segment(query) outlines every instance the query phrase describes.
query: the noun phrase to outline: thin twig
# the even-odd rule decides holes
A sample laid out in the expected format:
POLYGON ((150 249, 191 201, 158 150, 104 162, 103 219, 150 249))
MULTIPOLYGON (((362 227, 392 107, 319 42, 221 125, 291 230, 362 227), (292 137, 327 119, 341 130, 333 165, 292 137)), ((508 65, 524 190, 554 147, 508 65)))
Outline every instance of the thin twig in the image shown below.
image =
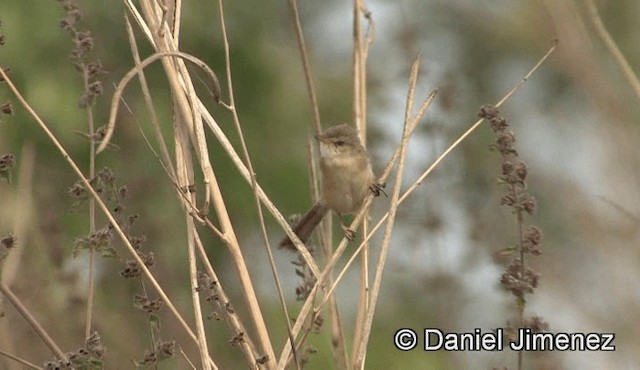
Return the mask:
MULTIPOLYGON (((196 253, 195 248, 197 231, 189 210, 186 206, 184 210, 187 230, 187 249, 189 264, 189 271, 197 339, 202 366, 204 370, 217 369, 217 365, 210 360, 210 356, 200 301, 200 295, 198 289, 198 274, 196 253)), ((181 27, 181 20, 180 15, 181 3, 174 3, 171 16, 173 23, 169 24, 167 21, 170 9, 163 9, 163 20, 158 28, 159 34, 168 29, 171 33, 166 35, 168 46, 172 40, 174 49, 178 51, 179 35, 181 27)), ((186 165, 176 175, 176 180, 187 187, 194 182, 193 167, 191 161, 186 161, 186 165)), ((177 130, 173 131, 177 141, 185 145, 175 147, 180 150, 185 154, 181 157, 185 159, 189 157, 187 146, 184 133, 179 140, 175 131, 181 131, 185 125, 178 125, 177 130)), ((220 90, 215 74, 213 77, 214 99, 219 100, 220 90)), ((187 192, 183 195, 194 204, 196 203, 196 193, 187 192)), ((201 130, 196 130, 196 141, 202 140, 201 130)), ((172 64, 184 67, 182 60, 177 60, 172 64)), ((209 189, 207 189, 205 204, 205 209, 208 202, 209 189)), ((196 94, 191 87, 189 97, 196 94)), ((165 71, 172 71, 168 67, 169 63, 165 65, 165 71)), ((186 75, 185 69, 180 67, 179 71, 186 75)), ((173 96, 182 96, 174 90, 173 96)), ((191 117, 197 118, 196 114, 192 113, 191 117)), ((178 104, 178 100, 174 99, 174 104, 178 104)), ((161 137, 158 124, 158 135, 161 137)), ((186 82, 188 77, 182 76, 186 82)), ((194 104, 190 105, 193 111, 194 104)), ((206 168, 208 162, 203 164, 206 168)), ((184 164, 185 160, 178 163, 184 164)), ((183 118, 187 117, 183 114, 183 118)), ((166 73, 171 76, 171 73, 166 73)))
POLYGON ((66 363, 68 360, 65 354, 50 336, 47 332, 32 314, 28 310, 17 296, 12 292, 10 288, 3 283, 0 283, 0 291, 11 303, 22 317, 29 323, 36 333, 56 356, 56 357, 66 363))
POLYGON ((602 40, 607 48, 621 68, 624 75, 639 100, 640 100, 640 81, 629 64, 627 60, 607 30, 600 16, 596 5, 593 0, 587 0, 586 2, 592 22, 598 35, 602 40))
POLYGON ((4 356, 32 369, 40 370, 42 367, 36 365, 25 360, 0 349, 0 355, 4 356))
MULTIPOLYGON (((161 130, 160 123, 150 91, 143 69, 139 71, 138 76, 143 96, 152 127, 157 141, 160 148, 160 152, 162 156, 162 163, 172 178, 175 178, 175 170, 172 163, 168 148, 161 130)), ((141 61, 134 33, 128 16, 125 14, 125 22, 130 46, 135 65, 141 64, 141 61)))
MULTIPOLYGON (((120 81, 112 99, 109 121, 106 128, 105 137, 98 149, 98 154, 107 146, 115 127, 115 122, 118 110, 118 102, 125 88, 131 79, 141 70, 158 59, 169 57, 179 57, 190 61, 205 71, 210 77, 214 85, 214 96, 217 101, 220 95, 219 83, 215 74, 203 61, 189 54, 177 51, 163 51, 155 54, 147 58, 127 73, 120 81)), ((197 119, 203 118, 229 155, 236 166, 248 182, 252 182, 250 173, 233 148, 228 139, 216 124, 213 118, 199 99, 195 95, 192 100, 197 106, 192 109, 198 111, 197 119)), ((314 260, 304 245, 295 234, 285 219, 257 184, 259 196, 261 200, 284 229, 308 265, 315 276, 319 276, 319 270, 314 260)), ((211 184, 216 181, 212 177, 210 165, 203 165, 203 171, 205 175, 205 183, 209 184, 206 189, 209 195, 211 184)), ((196 140, 198 144, 205 145, 204 134, 200 132, 199 125, 194 125, 198 134, 201 138, 196 140)), ((200 160, 207 160, 208 153, 207 149, 199 148, 200 160)), ((230 221, 224 223, 230 225, 230 221)))
POLYGON ((311 72, 310 64, 307 51, 301 24, 297 7, 297 0, 289 0, 288 2, 290 10, 294 23, 295 30, 302 61, 305 80, 313 114, 313 122, 316 134, 320 134, 322 131, 320 121, 320 115, 315 90, 315 88, 311 72))

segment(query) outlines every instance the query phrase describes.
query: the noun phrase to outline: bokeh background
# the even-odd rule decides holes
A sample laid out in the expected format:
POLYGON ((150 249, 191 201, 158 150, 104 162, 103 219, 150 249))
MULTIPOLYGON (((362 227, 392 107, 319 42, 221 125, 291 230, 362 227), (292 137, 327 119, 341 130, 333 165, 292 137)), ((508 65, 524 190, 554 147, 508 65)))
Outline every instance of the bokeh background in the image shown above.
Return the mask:
MULTIPOLYGON (((529 190, 538 200, 538 214, 528 221, 544 230, 543 255, 528 260, 541 276, 541 286, 528 298, 526 312, 544 318, 553 332, 615 332, 616 352, 550 352, 525 354, 526 369, 637 369, 640 329, 638 227, 640 223, 638 98, 594 31, 584 1, 438 0, 370 1, 366 3, 376 25, 368 63, 368 147, 376 170, 382 169, 401 136, 409 64, 420 53, 421 64, 418 98, 438 87, 439 93, 411 145, 405 183, 409 184, 476 119, 478 108, 501 98, 558 39, 558 50, 501 110, 511 122, 520 156, 530 167, 529 190)), ((514 299, 498 285, 502 267, 496 252, 516 242, 515 217, 498 203, 503 191, 495 179, 500 173, 500 155, 488 149, 494 138, 485 125, 454 151, 400 209, 367 358, 367 368, 450 369, 515 368, 516 355, 509 352, 400 352, 391 345, 396 329, 432 327, 461 332, 502 327, 516 316, 514 299)), ((88 231, 86 206, 75 207, 67 191, 77 180, 57 151, 6 88, 0 84, 0 102, 13 101, 15 115, 0 117, 0 154, 14 153, 17 164, 10 183, 0 180, 0 236, 23 228, 9 263, 17 270, 12 288, 66 351, 82 346, 84 335, 86 256, 72 257, 73 241, 88 231)), ((229 1, 225 5, 237 106, 259 183, 285 214, 304 212, 311 204, 307 172, 306 142, 311 132, 311 113, 290 14, 285 1, 229 1)), ((72 47, 70 37, 56 25, 65 14, 58 2, 2 1, 0 12, 5 43, 0 49, 0 65, 10 68, 13 81, 83 168, 88 167, 88 144, 79 131, 86 131, 86 112, 77 107, 83 84, 67 57, 72 47)), ((99 156, 98 168, 109 166, 130 189, 127 211, 141 215, 134 229, 146 238, 145 248, 154 251, 158 262, 154 272, 185 312, 190 312, 184 224, 172 186, 139 132, 152 133, 137 83, 133 83, 124 96, 134 114, 121 114, 113 142, 119 147, 99 156)), ((323 125, 351 121, 352 3, 332 0, 320 2, 300 1, 301 20, 308 43, 323 125)), ((144 316, 132 306, 137 286, 119 277, 120 264, 105 258, 99 262, 96 326, 107 348, 107 368, 128 368, 149 346, 144 316)), ((275 343, 284 343, 286 334, 258 225, 253 194, 218 145, 211 144, 211 158, 251 268, 275 343)), ((111 1, 81 2, 82 29, 90 30, 95 40, 94 57, 101 60, 108 73, 102 77, 106 94, 93 107, 99 125, 106 122, 113 87, 133 65, 125 30, 122 3, 111 1)), ((185 2, 181 49, 206 61, 224 82, 224 60, 217 2, 185 2)), ((604 23, 635 71, 640 71, 640 2, 631 0, 597 2, 604 23)), ((53 357, 6 301, 0 307, 0 346, 39 365, 53 357)), ((172 134, 168 86, 158 63, 147 70, 167 138, 172 134)), ((231 336, 222 322, 208 323, 213 353, 231 368, 242 357, 227 343, 231 336)), ((223 275, 230 294, 238 286, 223 245, 212 237, 206 241, 215 266, 223 275)), ((355 313, 356 269, 339 289, 339 303, 348 329, 355 313)), ((295 256, 279 251, 277 257, 291 304, 295 311, 295 256)), ((309 370, 332 367, 327 331, 310 339, 319 351, 310 357, 309 370)), ((167 315, 163 320, 165 333, 180 343, 189 342, 175 322, 167 315)), ((231 138, 236 139, 228 113, 211 103, 213 113, 231 138)), ((268 218, 271 241, 276 243, 283 232, 268 218)), ((373 218, 386 209, 386 198, 378 198, 373 208, 373 218)), ((180 368, 185 363, 172 359, 160 368, 180 368)), ((145 40, 138 35, 143 53, 151 51, 145 40)), ((0 356, 0 368, 15 366, 0 356)))

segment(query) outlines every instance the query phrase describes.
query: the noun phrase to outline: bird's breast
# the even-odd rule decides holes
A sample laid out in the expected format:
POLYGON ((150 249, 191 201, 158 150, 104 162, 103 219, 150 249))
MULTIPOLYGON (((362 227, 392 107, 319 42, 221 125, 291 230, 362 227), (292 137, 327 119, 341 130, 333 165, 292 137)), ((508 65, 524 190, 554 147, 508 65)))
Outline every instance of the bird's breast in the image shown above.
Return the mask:
POLYGON ((327 206, 334 211, 343 214, 351 213, 357 210, 361 205, 366 195, 373 178, 371 167, 368 159, 365 153, 350 154, 352 155, 339 155, 321 158, 322 186, 323 199, 327 206))

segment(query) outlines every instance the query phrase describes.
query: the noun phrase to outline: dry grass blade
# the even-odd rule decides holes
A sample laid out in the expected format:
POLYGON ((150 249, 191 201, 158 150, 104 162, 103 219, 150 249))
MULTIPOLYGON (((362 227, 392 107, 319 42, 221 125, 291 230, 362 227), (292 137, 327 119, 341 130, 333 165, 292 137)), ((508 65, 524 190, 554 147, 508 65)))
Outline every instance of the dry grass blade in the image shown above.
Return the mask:
MULTIPOLYGON (((367 60, 370 46, 373 41, 375 33, 375 26, 370 13, 366 8, 363 0, 353 0, 353 55, 352 59, 353 89, 353 122, 358 130, 362 144, 366 147, 367 117, 367 60), (362 20, 363 16, 368 22, 366 38, 363 34, 362 20)), ((353 339, 355 343, 359 342, 363 322, 369 299, 369 266, 368 249, 365 247, 361 260, 358 297, 358 305, 353 333, 353 339)), ((362 230, 365 235, 368 231, 368 213, 363 221, 362 230)), ((341 367, 347 367, 347 359, 340 358, 341 367)), ((346 352, 346 346, 342 337, 340 343, 346 352)), ((332 273, 327 283, 333 284, 332 273)), ((331 312, 334 311, 332 302, 331 312)))
MULTIPOLYGON (((388 253, 391 235, 394 225, 395 217, 399 203, 399 197, 403 176, 406 158, 406 150, 410 136, 409 137, 408 119, 404 125, 402 140, 399 149, 399 163, 394 186, 390 202, 386 227, 381 245, 378 261, 376 265, 376 271, 369 302, 365 318, 360 342, 356 343, 355 357, 352 360, 352 368, 363 368, 367 345, 369 340, 376 306, 379 295, 386 258, 388 253)), ((415 86, 415 80, 411 82, 415 86)), ((413 105, 408 103, 407 106, 413 105)))
MULTIPOLYGON (((369 299, 366 306, 366 312, 359 327, 361 331, 357 337, 358 341, 354 344, 354 348, 351 363, 351 368, 359 368, 364 366, 364 359, 368 342, 370 337, 371 327, 376 306, 381 287, 382 277, 388 251, 391 234, 393 228, 398 205, 398 199, 402 182, 408 142, 413 132, 413 128, 411 124, 411 114, 415 97, 415 92, 419 68, 419 57, 418 55, 412 64, 409 82, 402 138, 399 146, 397 150, 400 163, 396 175, 396 179, 390 202, 389 216, 380 249, 374 280, 369 299)), ((422 104, 428 106, 435 96, 433 92, 422 104)), ((413 122, 418 122, 423 116, 414 118, 413 122)))

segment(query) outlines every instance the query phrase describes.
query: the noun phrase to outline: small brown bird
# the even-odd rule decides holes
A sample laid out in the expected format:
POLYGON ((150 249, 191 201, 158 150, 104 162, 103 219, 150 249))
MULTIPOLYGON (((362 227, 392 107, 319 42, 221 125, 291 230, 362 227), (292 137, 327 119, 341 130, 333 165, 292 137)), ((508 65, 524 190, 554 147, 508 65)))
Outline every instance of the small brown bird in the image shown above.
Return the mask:
MULTIPOLYGON (((340 124, 329 128, 321 134, 315 136, 320 145, 320 166, 322 175, 321 192, 321 198, 301 219, 292 229, 304 244, 307 241, 316 227, 329 210, 333 210, 340 216, 357 211, 361 206, 369 190, 372 189, 377 196, 380 187, 374 183, 374 178, 367 152, 360 142, 356 129, 347 124, 340 124)), ((282 248, 295 249, 291 240, 287 236, 279 243, 282 248)), ((354 233, 341 222, 341 226, 349 239, 353 239, 354 233)))

